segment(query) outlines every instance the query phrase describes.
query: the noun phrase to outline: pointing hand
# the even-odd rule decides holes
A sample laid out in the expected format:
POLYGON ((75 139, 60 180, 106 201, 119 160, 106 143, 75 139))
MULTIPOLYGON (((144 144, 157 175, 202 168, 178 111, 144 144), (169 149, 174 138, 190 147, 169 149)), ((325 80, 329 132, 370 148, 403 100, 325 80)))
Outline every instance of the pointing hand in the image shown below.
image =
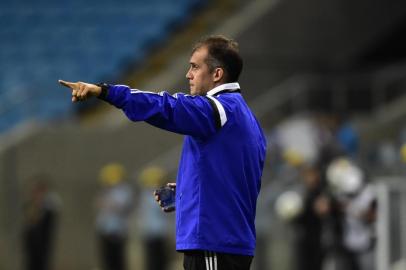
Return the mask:
POLYGON ((101 92, 101 87, 97 86, 98 85, 82 82, 69 82, 61 80, 57 81, 62 85, 71 89, 72 91, 72 102, 82 101, 92 96, 99 96, 101 92))

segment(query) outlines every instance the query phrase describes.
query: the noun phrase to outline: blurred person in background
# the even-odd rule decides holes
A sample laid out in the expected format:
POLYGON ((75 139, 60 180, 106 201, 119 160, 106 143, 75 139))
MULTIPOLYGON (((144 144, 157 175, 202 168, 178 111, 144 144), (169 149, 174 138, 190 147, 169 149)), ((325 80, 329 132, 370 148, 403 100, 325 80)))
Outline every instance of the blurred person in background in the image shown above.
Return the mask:
POLYGON ((306 114, 302 115, 295 115, 285 120, 275 128, 275 142, 279 147, 281 149, 284 160, 296 167, 303 162, 308 163, 314 163, 318 160, 320 152, 320 148, 325 144, 326 136, 325 128, 318 123, 314 118, 316 118, 311 114, 306 114))
POLYGON ((322 240, 323 226, 323 218, 330 212, 330 203, 327 197, 323 193, 323 187, 321 179, 321 173, 316 166, 305 165, 305 166, 302 170, 302 176, 304 187, 303 209, 301 212, 293 221, 296 233, 296 252, 297 264, 296 269, 311 270, 321 270, 325 254, 324 252, 322 240))
POLYGON ((337 250, 339 250, 342 234, 341 224, 342 220, 338 206, 334 197, 330 194, 326 188, 325 181, 319 164, 312 164, 304 163, 299 167, 301 173, 296 186, 291 186, 279 195, 275 203, 275 209, 278 216, 283 221, 292 225, 293 233, 293 240, 292 244, 294 257, 294 269, 310 269, 314 270, 329 269, 326 265, 337 265, 336 260, 337 250))
POLYGON ((168 236, 168 232, 170 227, 168 216, 163 215, 152 196, 154 191, 166 183, 166 171, 159 167, 150 166, 144 169, 139 175, 140 192, 138 198, 139 202, 138 211, 139 218, 137 220, 140 228, 140 232, 142 239, 144 251, 144 269, 149 270, 164 270, 168 269, 168 264, 169 260, 168 255, 168 244, 170 240, 168 236))
POLYGON ((374 264, 375 232, 374 224, 376 220, 377 210, 377 202, 372 185, 366 185, 359 190, 350 201, 347 202, 345 214, 344 239, 344 245, 348 253, 349 270, 374 270, 374 264))
POLYGON ((190 59, 190 67, 186 74, 190 87, 190 95, 180 93, 172 95, 166 92, 154 93, 131 89, 128 86, 59 81, 63 85, 71 89, 73 102, 96 96, 123 110, 132 121, 144 121, 159 128, 185 135, 185 139, 176 182, 176 249, 184 255, 184 266, 185 270, 206 269, 210 265, 211 269, 244 270, 249 269, 253 258, 256 244, 255 220, 256 204, 260 189, 266 149, 266 140, 261 127, 242 96, 238 81, 243 65, 237 43, 223 36, 210 36, 203 39, 194 46, 190 59))
POLYGON ((133 192, 131 187, 124 181, 126 173, 124 168, 121 164, 111 163, 104 166, 100 171, 99 178, 102 184, 102 188, 96 200, 97 213, 96 228, 98 237, 102 266, 102 270, 122 270, 127 269, 126 254, 126 248, 128 236, 128 230, 130 215, 133 208, 133 192))
POLYGON ((340 148, 345 154, 353 159, 356 159, 358 154, 359 148, 359 135, 353 124, 349 121, 349 117, 343 113, 337 113, 334 117, 336 127, 335 128, 335 137, 340 148))
POLYGON ((374 257, 373 257, 375 241, 375 230, 374 226, 376 219, 377 203, 375 191, 373 185, 366 182, 365 172, 351 160, 346 157, 341 157, 336 159, 329 165, 327 173, 329 184, 336 196, 342 212, 344 216, 342 221, 343 229, 342 238, 343 254, 342 267, 338 269, 361 270, 370 270, 374 269, 374 257))
POLYGON ((297 182, 299 172, 298 168, 303 164, 317 164, 323 176, 325 168, 332 159, 342 153, 335 135, 336 129, 335 119, 328 115, 320 113, 304 113, 306 114, 295 115, 286 119, 276 126, 270 137, 270 143, 273 149, 279 152, 283 166, 274 163, 276 161, 271 161, 276 168, 288 168, 288 171, 281 170, 280 173, 287 173, 292 175, 284 175, 279 177, 284 181, 287 179, 293 179, 297 182))
POLYGON ((29 193, 28 198, 24 205, 23 234, 25 261, 25 269, 30 270, 46 270, 51 269, 51 260, 56 228, 58 223, 58 215, 60 203, 60 200, 57 194, 50 189, 48 178, 44 175, 39 175, 32 179, 33 185, 29 193))

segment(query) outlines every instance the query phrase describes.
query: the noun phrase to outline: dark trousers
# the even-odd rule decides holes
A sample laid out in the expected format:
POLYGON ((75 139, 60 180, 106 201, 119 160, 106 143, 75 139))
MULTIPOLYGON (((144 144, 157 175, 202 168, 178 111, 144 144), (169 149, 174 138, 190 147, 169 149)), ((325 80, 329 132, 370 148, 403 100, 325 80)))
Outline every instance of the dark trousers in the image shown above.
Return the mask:
POLYGON ((239 255, 206 251, 196 250, 191 251, 185 251, 183 265, 185 270, 249 270, 253 257, 251 256, 239 255))
POLYGON ((125 248, 126 244, 126 239, 123 237, 111 235, 100 235, 100 247, 102 266, 102 270, 126 270, 126 252, 125 248))
POLYGON ((26 270, 48 270, 50 267, 50 258, 51 248, 50 237, 47 237, 46 233, 43 233, 38 230, 31 230, 25 234, 24 245, 26 256, 26 270))
POLYGON ((299 270, 322 270, 323 261, 324 259, 324 255, 320 245, 307 244, 299 243, 297 249, 297 254, 296 269, 299 270))
POLYGON ((151 237, 144 240, 145 256, 145 270, 166 270, 168 267, 168 263, 166 245, 166 239, 163 237, 151 237))
POLYGON ((48 252, 40 249, 31 249, 27 252, 26 265, 26 269, 29 270, 48 270, 49 268, 49 263, 48 252))

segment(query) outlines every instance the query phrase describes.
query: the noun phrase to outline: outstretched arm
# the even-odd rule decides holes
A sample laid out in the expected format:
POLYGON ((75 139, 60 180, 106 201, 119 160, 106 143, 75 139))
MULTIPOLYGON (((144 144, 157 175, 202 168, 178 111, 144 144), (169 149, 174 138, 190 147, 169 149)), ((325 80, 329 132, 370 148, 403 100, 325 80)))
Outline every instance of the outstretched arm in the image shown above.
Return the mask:
POLYGON ((201 138, 207 138, 217 132, 227 121, 225 109, 221 103, 213 97, 201 96, 193 96, 179 93, 172 95, 166 92, 157 93, 137 90, 124 85, 107 85, 106 87, 82 82, 68 82, 60 80, 59 83, 71 89, 72 91, 72 102, 85 100, 91 96, 95 96, 104 100, 122 110, 131 121, 145 121, 150 124, 166 130, 185 135, 189 135, 201 138))

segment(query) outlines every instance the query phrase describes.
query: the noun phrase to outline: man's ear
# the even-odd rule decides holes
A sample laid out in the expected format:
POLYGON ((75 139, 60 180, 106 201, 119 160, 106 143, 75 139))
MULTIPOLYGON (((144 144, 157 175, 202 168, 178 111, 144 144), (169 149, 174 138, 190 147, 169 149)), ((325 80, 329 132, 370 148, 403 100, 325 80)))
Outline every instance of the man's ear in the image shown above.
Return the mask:
POLYGON ((212 77, 213 75, 213 80, 215 83, 219 82, 223 80, 225 75, 224 72, 223 68, 219 67, 216 67, 214 71, 212 77))

